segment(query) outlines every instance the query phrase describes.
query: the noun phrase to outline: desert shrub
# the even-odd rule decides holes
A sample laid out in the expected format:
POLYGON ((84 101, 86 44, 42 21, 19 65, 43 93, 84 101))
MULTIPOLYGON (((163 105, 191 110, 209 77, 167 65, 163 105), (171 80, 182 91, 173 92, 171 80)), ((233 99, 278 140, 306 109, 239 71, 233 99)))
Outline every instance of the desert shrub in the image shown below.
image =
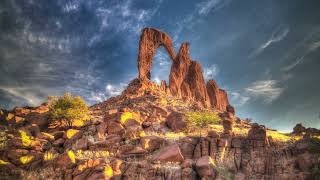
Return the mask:
POLYGON ((64 121, 67 125, 71 127, 72 126, 79 121, 83 122, 88 120, 90 119, 89 110, 89 109, 85 101, 79 96, 75 96, 70 93, 66 93, 62 96, 57 98, 53 98, 49 99, 51 100, 49 104, 49 111, 50 115, 53 120, 60 120, 64 121))
POLYGON ((1 129, 0 132, 0 150, 5 149, 7 144, 8 139, 7 134, 7 132, 6 131, 1 129))
POLYGON ((183 114, 185 115, 188 125, 188 129, 195 127, 199 130, 201 137, 201 129, 203 129, 210 125, 217 124, 219 124, 221 120, 217 113, 208 111, 199 111, 197 112, 187 112, 183 114))

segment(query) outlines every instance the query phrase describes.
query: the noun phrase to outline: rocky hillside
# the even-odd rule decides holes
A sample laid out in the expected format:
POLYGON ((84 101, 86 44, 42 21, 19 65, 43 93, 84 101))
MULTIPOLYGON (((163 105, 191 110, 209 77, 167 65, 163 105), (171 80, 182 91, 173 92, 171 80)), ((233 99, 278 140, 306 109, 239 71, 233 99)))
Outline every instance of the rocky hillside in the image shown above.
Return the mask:
POLYGON ((313 128, 305 128, 300 124, 296 126, 292 134, 283 134, 247 120, 242 120, 236 117, 234 108, 229 104, 226 91, 220 89, 213 79, 205 83, 200 64, 190 58, 188 43, 183 43, 177 55, 172 46, 171 38, 165 33, 155 29, 145 28, 141 36, 138 59, 139 77, 131 82, 121 95, 109 99, 91 107, 91 120, 68 127, 54 121, 48 116, 49 106, 45 103, 38 107, 16 108, 10 111, 1 110, 0 115, 1 128, 0 139, 0 179, 138 179, 181 179, 185 180, 208 179, 234 179, 241 180, 254 179, 283 180, 320 179, 320 131, 313 128), (172 65, 168 84, 163 80, 160 86, 150 81, 150 72, 155 51, 160 46, 165 46, 172 60, 172 65), (211 122, 206 124, 193 124, 196 120, 211 122))

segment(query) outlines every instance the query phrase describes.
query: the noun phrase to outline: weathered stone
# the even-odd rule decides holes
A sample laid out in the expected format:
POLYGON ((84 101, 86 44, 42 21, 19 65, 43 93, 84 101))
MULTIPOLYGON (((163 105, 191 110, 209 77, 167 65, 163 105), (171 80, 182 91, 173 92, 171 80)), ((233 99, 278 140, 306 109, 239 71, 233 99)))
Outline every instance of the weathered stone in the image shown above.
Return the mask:
POLYGON ((211 106, 212 107, 221 111, 226 111, 229 104, 228 97, 227 98, 227 93, 223 90, 219 89, 219 88, 215 81, 213 80, 209 80, 207 83, 206 87, 208 94, 210 100, 211 106))
POLYGON ((171 130, 172 128, 172 131, 176 132, 180 132, 186 129, 187 128, 187 124, 185 118, 185 116, 181 113, 177 112, 173 112, 170 114, 169 115, 166 120, 166 123, 171 130))
POLYGON ((232 147, 235 148, 241 148, 242 140, 239 138, 233 138, 231 144, 232 147))
POLYGON ((170 75, 169 77, 170 81, 169 86, 172 94, 176 96, 180 97, 184 99, 193 100, 200 103, 203 107, 210 107, 210 103, 205 84, 204 78, 202 73, 202 69, 199 63, 196 61, 191 60, 189 50, 189 43, 183 43, 180 48, 179 52, 175 60, 172 65, 170 75))
POLYGON ((168 146, 160 150, 153 158, 155 160, 157 160, 167 162, 181 162, 185 159, 184 158, 182 155, 179 147, 178 144, 174 144, 169 146, 168 146))
POLYGON ((153 151, 160 148, 160 146, 164 143, 164 139, 161 138, 156 136, 145 136, 147 137, 143 137, 140 139, 140 143, 145 150, 153 152, 151 151, 153 151))
POLYGON ((151 72, 150 74, 152 62, 156 49, 161 46, 163 45, 165 47, 169 54, 171 59, 175 59, 175 51, 174 51, 171 38, 165 33, 153 28, 144 28, 142 32, 140 39, 139 47, 138 60, 139 78, 142 79, 150 79, 151 77, 151 72))
POLYGON ((107 129, 107 133, 110 134, 115 134, 122 135, 124 133, 124 129, 122 125, 119 123, 115 121, 109 121, 108 124, 107 129))
POLYGON ((196 170, 197 172, 201 178, 205 178, 212 177, 212 180, 216 175, 216 170, 214 168, 214 162, 212 158, 208 156, 204 156, 200 158, 196 161, 196 170))
POLYGON ((298 135, 302 135, 304 131, 305 133, 306 129, 301 123, 298 123, 298 125, 297 123, 293 129, 293 134, 298 135))
POLYGON ((252 126, 248 133, 248 139, 255 140, 266 140, 266 132, 265 128, 255 123, 253 124, 252 125, 252 126))

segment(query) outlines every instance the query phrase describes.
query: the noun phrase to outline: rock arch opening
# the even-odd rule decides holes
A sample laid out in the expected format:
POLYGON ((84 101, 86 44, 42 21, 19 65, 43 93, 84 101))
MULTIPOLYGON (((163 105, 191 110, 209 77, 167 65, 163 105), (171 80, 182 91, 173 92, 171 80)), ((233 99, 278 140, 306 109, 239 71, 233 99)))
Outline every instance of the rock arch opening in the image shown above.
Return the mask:
POLYGON ((151 69, 151 75, 150 79, 154 82, 159 85, 161 84, 161 80, 166 80, 164 81, 169 82, 169 76, 172 64, 172 61, 170 57, 165 48, 161 46, 156 50, 155 55, 153 59, 153 63, 151 69))
POLYGON ((151 70, 153 59, 155 55, 157 49, 161 46, 165 48, 169 55, 171 60, 174 60, 176 57, 176 55, 172 45, 172 40, 167 34, 156 29, 150 28, 145 28, 142 33, 140 40, 139 47, 138 60, 139 78, 142 79, 149 79, 150 81, 151 75, 151 70))

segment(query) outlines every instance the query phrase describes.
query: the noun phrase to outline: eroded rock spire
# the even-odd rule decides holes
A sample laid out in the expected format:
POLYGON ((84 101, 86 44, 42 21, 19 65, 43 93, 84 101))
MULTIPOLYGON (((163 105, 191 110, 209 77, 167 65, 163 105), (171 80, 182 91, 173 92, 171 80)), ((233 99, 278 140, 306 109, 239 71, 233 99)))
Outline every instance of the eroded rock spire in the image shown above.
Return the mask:
MULTIPOLYGON (((161 46, 165 47, 172 61, 173 61, 169 77, 169 89, 172 95, 177 96, 186 100, 192 100, 199 103, 203 107, 209 108, 211 107, 222 111, 226 111, 229 104, 226 92, 223 90, 219 89, 215 82, 209 81, 206 86, 201 66, 198 62, 191 59, 189 51, 189 43, 182 43, 177 56, 173 48, 172 39, 165 33, 153 28, 145 28, 142 32, 140 39, 138 59, 139 79, 143 81, 146 80, 150 80, 151 76, 151 70, 153 58, 157 49, 161 46)), ((166 86, 166 83, 162 82, 162 86, 166 86)), ((163 87, 165 90, 167 87, 163 87)))
POLYGON ((145 28, 142 33, 141 37, 140 38, 139 49, 138 60, 139 78, 142 79, 150 79, 151 77, 151 72, 150 74, 151 69, 152 61, 155 54, 157 47, 158 49, 161 45, 165 47, 171 59, 174 60, 176 55, 172 45, 172 40, 167 34, 156 29, 150 28, 145 28))

